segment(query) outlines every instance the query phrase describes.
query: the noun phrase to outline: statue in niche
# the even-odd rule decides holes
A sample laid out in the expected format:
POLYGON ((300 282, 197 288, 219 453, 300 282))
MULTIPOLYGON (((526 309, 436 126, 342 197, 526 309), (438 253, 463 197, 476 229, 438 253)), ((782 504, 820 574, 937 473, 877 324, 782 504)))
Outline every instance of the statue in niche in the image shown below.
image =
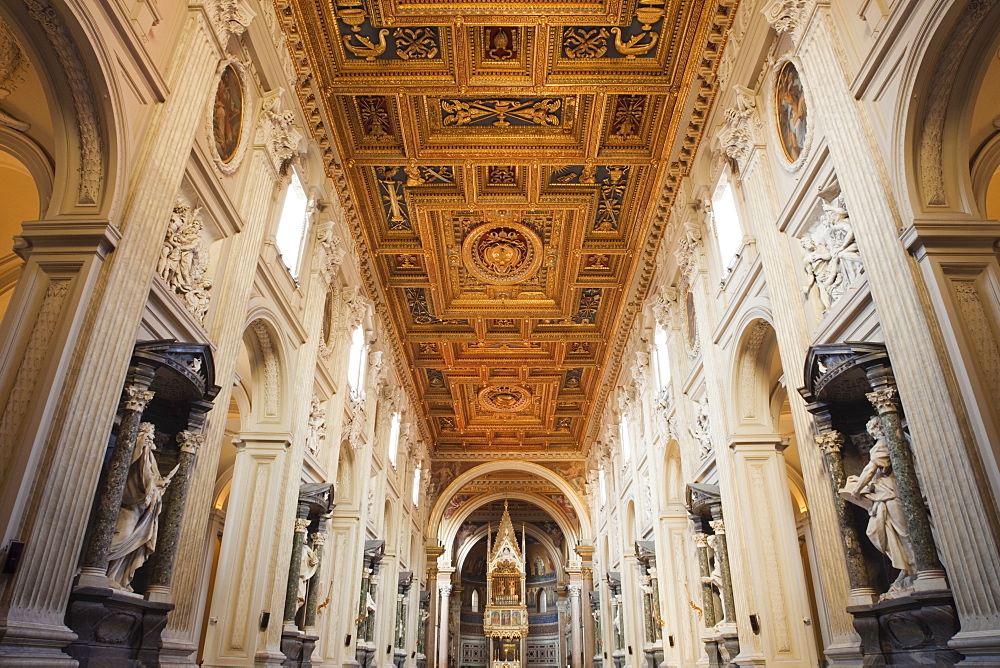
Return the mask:
POLYGON ((315 574, 319 566, 319 558, 314 549, 307 542, 302 548, 298 586, 297 593, 297 610, 302 608, 306 601, 307 587, 308 583, 315 574))
POLYGON ((889 559, 893 567, 901 572, 883 597, 891 597, 909 588, 916 574, 914 551, 907 524, 905 510, 897 492, 896 478, 892 470, 888 447, 881 427, 879 416, 875 416, 867 422, 867 431, 875 441, 869 452, 869 461, 858 476, 849 476, 840 496, 868 510, 869 520, 866 533, 873 545, 889 559))
POLYGON ((831 201, 822 203, 823 212, 813 229, 799 240, 805 252, 803 260, 809 282, 802 290, 807 296, 816 285, 824 312, 828 310, 843 294, 862 268, 862 259, 856 243, 853 228, 841 194, 831 201))
POLYGON ((108 575, 113 588, 131 591, 131 584, 135 571, 143 565, 156 548, 158 528, 158 518, 162 509, 162 497, 177 469, 176 465, 166 477, 160 475, 155 456, 154 427, 152 423, 145 422, 140 425, 109 553, 108 575))

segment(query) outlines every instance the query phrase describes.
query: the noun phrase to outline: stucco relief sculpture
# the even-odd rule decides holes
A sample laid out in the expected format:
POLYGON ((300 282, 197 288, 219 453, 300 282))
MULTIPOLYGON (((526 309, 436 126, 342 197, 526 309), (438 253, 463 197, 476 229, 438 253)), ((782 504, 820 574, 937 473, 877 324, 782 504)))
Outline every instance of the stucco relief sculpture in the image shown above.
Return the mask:
POLYGON ((205 276, 207 264, 203 255, 202 237, 203 225, 199 209, 178 200, 171 214, 157 266, 157 272, 173 292, 178 295, 188 309, 199 321, 203 321, 209 307, 212 282, 205 276))
POLYGON ((913 544, 909 534, 904 506, 898 495, 896 480, 890 461, 889 450, 877 415, 868 421, 867 430, 875 441, 869 453, 869 461, 858 476, 848 476, 845 487, 840 493, 845 499, 868 510, 870 518, 867 527, 866 534, 876 548, 888 557, 893 567, 900 571, 899 575, 883 598, 890 598, 909 588, 916 573, 913 544))
POLYGON ((709 420, 708 400, 706 396, 700 401, 698 412, 694 426, 689 427, 689 432, 700 445, 700 458, 705 459, 711 455, 714 451, 711 439, 709 420))
POLYGON ((327 428, 325 416, 325 411, 318 396, 314 395, 311 403, 311 407, 308 422, 308 431, 306 439, 306 446, 308 451, 315 456, 319 454, 322 444, 326 437, 326 432, 327 428))
POLYGON ((132 592, 130 586, 136 570, 143 565, 156 548, 159 515, 162 509, 162 497, 178 467, 165 476, 160 475, 155 457, 154 424, 146 422, 141 424, 137 438, 109 554, 108 574, 112 587, 132 592))
POLYGON ((803 289, 804 294, 810 294, 815 286, 825 313, 840 298, 863 268, 862 260, 855 239, 853 229, 842 195, 822 205, 823 212, 816 224, 800 241, 805 253, 802 260, 806 271, 808 283, 803 289))

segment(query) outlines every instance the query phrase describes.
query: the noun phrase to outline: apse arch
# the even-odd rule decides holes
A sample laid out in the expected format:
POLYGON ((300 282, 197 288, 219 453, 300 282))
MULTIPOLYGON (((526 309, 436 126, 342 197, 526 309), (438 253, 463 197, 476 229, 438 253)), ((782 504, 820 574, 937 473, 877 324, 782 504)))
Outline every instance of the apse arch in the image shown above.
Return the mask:
POLYGON ((576 530, 572 522, 558 506, 542 496, 529 493, 513 491, 504 491, 485 494, 475 497, 468 502, 447 521, 439 524, 438 539, 445 549, 443 556, 448 562, 453 562, 453 553, 454 541, 461 526, 470 515, 482 506, 497 500, 514 499, 525 501, 538 507, 548 513, 557 524, 567 540, 567 548, 571 550, 581 542, 580 532, 576 530))
MULTIPOLYGON (((524 527, 526 533, 536 539, 549 553, 556 567, 557 579, 564 580, 564 557, 561 552, 554 544, 549 536, 535 526, 529 524, 524 527)), ((456 571, 460 573, 463 569, 467 558, 472 550, 484 536, 489 527, 485 526, 478 529, 459 547, 457 558, 455 559, 456 571)))
POLYGON ((449 484, 436 501, 429 516, 427 527, 429 535, 436 535, 443 540, 443 516, 448 503, 464 486, 478 477, 490 473, 501 471, 518 471, 533 474, 553 484, 564 494, 571 504, 580 524, 579 540, 586 541, 593 536, 589 513, 586 505, 573 488, 562 476, 543 466, 531 462, 512 460, 498 460, 477 465, 459 475, 449 484))

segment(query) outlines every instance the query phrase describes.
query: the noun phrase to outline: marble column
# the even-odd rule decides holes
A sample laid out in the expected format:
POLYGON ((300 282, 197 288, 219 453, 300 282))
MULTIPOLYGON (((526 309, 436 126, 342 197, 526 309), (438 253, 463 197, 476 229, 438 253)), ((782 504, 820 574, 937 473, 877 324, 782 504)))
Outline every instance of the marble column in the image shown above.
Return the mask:
POLYGON ((721 514, 721 505, 713 505, 711 510, 713 519, 710 523, 716 537, 716 546, 715 557, 718 561, 722 580, 722 589, 721 596, 723 603, 721 623, 735 625, 735 601, 730 568, 724 521, 721 514))
POLYGON ((317 570, 309 581, 303 627, 304 632, 311 633, 315 627, 323 560, 323 552, 327 537, 325 520, 320 518, 318 530, 310 535, 317 562, 317 570))
POLYGON ((583 652, 582 633, 583 620, 582 619, 582 605, 581 598, 582 586, 578 583, 568 585, 568 591, 570 599, 571 617, 571 636, 570 663, 573 668, 582 668, 582 656, 583 652))
MULTIPOLYGON (((60 222, 68 230, 87 226, 79 247, 52 253, 51 266, 60 265, 60 273, 36 296, 52 324, 39 333, 32 357, 41 352, 42 359, 64 365, 61 370, 24 368, 32 373, 32 415, 43 419, 44 428, 33 428, 34 444, 20 443, 45 453, 22 485, 23 510, 17 516, 19 538, 27 545, 18 572, 8 579, 0 606, 0 623, 5 631, 0 643, 0 660, 45 662, 48 666, 69 660, 57 649, 74 640, 65 625, 66 603, 80 560, 93 499, 80 491, 97 489, 103 461, 94 448, 106 443, 127 371, 134 337, 122 333, 137 332, 149 294, 149 278, 155 266, 177 190, 190 163, 193 137, 204 128, 205 103, 219 62, 220 47, 207 13, 201 7, 176 12, 178 31, 163 56, 170 59, 165 101, 150 105, 143 116, 150 124, 139 126, 128 178, 118 180, 114 221, 60 222), (61 337, 63 331, 75 331, 71 341, 61 337)), ((36 259, 28 259, 21 277, 28 275, 41 276, 36 259)), ((59 11, 41 20, 60 22, 59 11)), ((117 155, 115 146, 108 145, 109 156, 117 155)))
POLYGON ((307 517, 309 510, 308 504, 299 503, 297 511, 297 516, 294 523, 293 541, 287 577, 283 619, 283 632, 295 632, 299 630, 295 623, 297 608, 297 599, 301 568, 301 558, 310 521, 307 517))
POLYGON ((119 429, 107 468, 104 486, 99 497, 95 516, 91 526, 89 539, 81 561, 81 572, 77 581, 78 586, 110 587, 107 572, 109 561, 108 557, 136 442, 142 420, 143 411, 155 394, 148 389, 153 379, 154 369, 143 367, 134 371, 124 390, 123 407, 119 429))
POLYGON ((874 391, 866 395, 878 411, 880 425, 886 442, 899 497, 905 511, 910 538, 913 544, 917 575, 915 586, 918 590, 947 589, 944 568, 938 557, 931 529, 930 521, 914 466, 913 457, 903 431, 897 392, 891 369, 886 366, 877 366, 867 370, 867 375, 874 391))
POLYGON ((711 585, 707 580, 710 576, 711 570, 709 561, 707 535, 697 531, 693 536, 693 541, 697 550, 702 592, 702 615, 706 629, 713 628, 717 622, 713 594, 711 585))
POLYGON ((842 459, 843 435, 837 431, 825 431, 815 435, 815 442, 823 453, 829 469, 845 553, 850 591, 848 598, 849 605, 871 604, 877 601, 877 594, 871 586, 869 576, 857 530, 849 518, 846 500, 838 492, 845 487, 847 478, 842 459))
POLYGON ((450 599, 453 587, 450 583, 438 583, 439 600, 439 626, 438 649, 438 657, 437 668, 448 668, 449 648, 449 624, 450 620, 449 609, 450 599))
POLYGON ((802 72, 807 72, 809 80, 825 82, 810 89, 810 108, 825 131, 831 159, 838 167, 837 178, 842 187, 860 253, 866 259, 865 270, 901 397, 905 401, 914 457, 920 462, 927 502, 934 517, 962 629, 949 644, 965 654, 968 660, 994 666, 1000 653, 1000 603, 996 583, 1000 582, 1000 539, 997 534, 993 498, 978 476, 982 463, 971 440, 966 405, 956 388, 952 368, 942 362, 940 333, 924 283, 915 279, 914 262, 901 242, 899 230, 915 221, 900 218, 899 200, 891 196, 894 187, 866 112, 871 110, 870 100, 860 100, 850 83, 855 76, 844 58, 844 43, 838 35, 838 20, 829 0, 820 0, 807 4, 808 10, 795 27, 802 72))
MULTIPOLYGON (((147 591, 147 598, 152 601, 160 601, 167 602, 171 600, 171 585, 182 521, 192 474, 198 451, 205 441, 205 435, 189 430, 185 430, 176 435, 176 439, 180 450, 177 469, 164 495, 162 512, 160 518, 156 549, 152 557, 150 584, 147 591)), ((196 425, 189 419, 189 427, 202 428, 205 412, 198 411, 196 425)), ((199 402, 206 404, 211 407, 208 402, 199 402)))

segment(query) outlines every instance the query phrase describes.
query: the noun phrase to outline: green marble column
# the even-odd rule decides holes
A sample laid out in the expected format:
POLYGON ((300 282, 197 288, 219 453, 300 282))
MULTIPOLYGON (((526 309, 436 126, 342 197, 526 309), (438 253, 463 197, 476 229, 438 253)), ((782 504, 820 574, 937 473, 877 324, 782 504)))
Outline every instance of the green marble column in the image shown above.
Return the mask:
POLYGON ((848 502, 839 493, 846 485, 847 478, 842 459, 843 436, 840 432, 831 430, 820 433, 815 436, 815 442, 824 454, 832 481, 835 506, 844 546, 848 578, 851 589, 850 600, 857 602, 874 600, 875 592, 870 583, 869 575, 863 554, 857 529, 849 519, 847 507, 848 502))
POLYGON ((303 627, 307 633, 314 629, 318 606, 318 601, 324 548, 327 537, 325 520, 320 520, 318 530, 310 535, 311 540, 317 563, 316 571, 309 581, 303 627))
POLYGON ((307 518, 309 510, 308 504, 299 503, 293 536, 293 541, 287 580, 283 622, 285 630, 293 631, 298 629, 295 625, 295 618, 297 610, 297 600, 301 566, 301 559, 307 531, 310 522, 307 518))
POLYGON ((717 506, 713 505, 712 510, 713 520, 709 523, 716 535, 716 549, 715 556, 719 564, 719 568, 722 579, 722 590, 721 595, 723 603, 723 617, 720 621, 727 624, 735 624, 735 602, 724 522, 722 518, 721 505, 717 506))
POLYGON ((912 453, 903 433, 898 395, 891 369, 886 366, 878 366, 868 369, 867 374, 873 390, 867 397, 878 411, 881 429, 886 442, 900 500, 905 510, 910 537, 913 545, 918 579, 944 579, 944 569, 939 559, 933 538, 928 511, 924 503, 914 464, 912 453))
POLYGON ((204 444, 205 434, 185 430, 177 434, 176 439, 180 450, 177 469, 163 497, 163 509, 160 515, 156 551, 152 556, 150 582, 146 597, 151 600, 170 601, 170 588, 182 521, 190 480, 196 460, 198 448, 204 444))
POLYGON ((125 386, 122 402, 121 421, 106 473, 104 485, 99 498, 88 541, 81 560, 81 573, 78 582, 80 586, 108 587, 107 569, 109 562, 108 557, 136 442, 145 408, 154 395, 148 388, 152 382, 155 371, 151 368, 143 367, 132 372, 129 383, 125 386))
POLYGON ((703 617, 706 629, 712 629, 718 621, 716 614, 711 584, 707 581, 711 574, 708 551, 707 535, 698 531, 692 536, 697 550, 700 575, 702 582, 703 612, 703 617))

